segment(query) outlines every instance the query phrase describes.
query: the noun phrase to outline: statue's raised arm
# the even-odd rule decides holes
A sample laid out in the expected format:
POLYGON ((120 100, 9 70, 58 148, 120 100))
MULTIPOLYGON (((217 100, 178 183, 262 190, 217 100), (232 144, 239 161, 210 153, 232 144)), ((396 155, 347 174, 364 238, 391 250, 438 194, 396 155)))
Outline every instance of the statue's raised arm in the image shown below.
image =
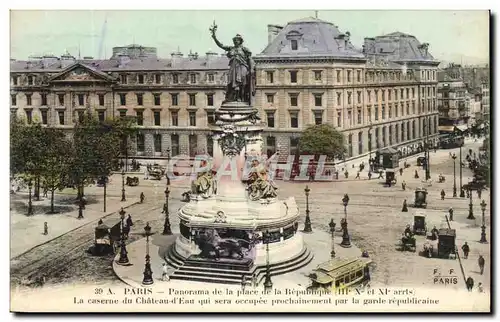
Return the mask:
POLYGON ((209 29, 210 31, 213 39, 217 46, 222 49, 226 51, 229 51, 231 48, 232 47, 226 46, 219 41, 216 36, 217 25, 215 24, 215 20, 213 24, 209 29))

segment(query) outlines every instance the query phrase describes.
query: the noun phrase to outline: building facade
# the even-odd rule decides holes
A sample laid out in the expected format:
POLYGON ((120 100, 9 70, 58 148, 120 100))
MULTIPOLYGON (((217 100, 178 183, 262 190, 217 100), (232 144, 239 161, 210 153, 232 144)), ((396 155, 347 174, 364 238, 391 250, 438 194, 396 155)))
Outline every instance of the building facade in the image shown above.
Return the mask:
MULTIPOLYGON (((269 26, 269 43, 262 53, 255 56, 257 85, 255 104, 265 125, 263 136, 263 151, 269 154, 279 151, 282 157, 296 153, 301 131, 310 124, 330 123, 345 134, 349 157, 364 155, 370 150, 390 146, 405 151, 407 147, 420 145, 428 137, 436 139, 438 120, 437 97, 437 63, 428 51, 428 44, 422 44, 413 36, 398 32, 373 38, 366 38, 363 50, 358 50, 351 44, 349 32, 343 33, 332 23, 313 18, 291 21, 285 26, 269 26)), ((209 124, 214 121, 214 109, 222 103, 227 80, 228 58, 209 52, 202 56, 191 53, 186 57, 175 51, 168 60, 157 57, 155 48, 130 45, 114 48, 112 57, 104 61, 90 58, 76 59, 67 53, 60 57, 33 57, 26 61, 11 60, 11 112, 29 122, 39 121, 46 125, 70 130, 88 109, 101 118, 131 116, 137 117, 139 134, 129 142, 129 155, 147 158, 213 153, 209 124)))
POLYGON ((254 57, 257 68, 257 83, 256 106, 267 124, 263 135, 265 150, 269 155, 278 150, 282 158, 297 151, 301 131, 309 125, 325 123, 331 124, 345 134, 348 158, 363 155, 374 149, 391 146, 404 152, 407 147, 420 144, 428 133, 431 140, 436 140, 438 120, 437 105, 437 63, 428 52, 428 44, 420 44, 416 38, 399 32, 373 38, 366 38, 363 50, 358 50, 351 44, 349 32, 341 33, 335 24, 313 18, 307 18, 287 23, 285 27, 269 25, 269 43, 262 53, 254 57))
POLYGON ((449 64, 451 65, 446 68, 438 72, 438 101, 439 121, 439 125, 445 127, 462 125, 468 123, 468 118, 470 117, 467 98, 467 88, 460 74, 460 65, 449 64))

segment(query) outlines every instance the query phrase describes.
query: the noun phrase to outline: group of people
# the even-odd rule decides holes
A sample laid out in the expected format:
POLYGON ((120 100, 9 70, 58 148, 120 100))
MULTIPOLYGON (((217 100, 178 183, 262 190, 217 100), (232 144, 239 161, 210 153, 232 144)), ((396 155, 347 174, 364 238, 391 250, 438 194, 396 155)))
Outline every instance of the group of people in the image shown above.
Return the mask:
MULTIPOLYGON (((478 261, 479 271, 480 275, 483 275, 485 266, 485 260, 483 256, 479 254, 478 261)), ((463 256, 464 260, 469 258, 470 248, 466 241, 464 243, 461 248, 463 252, 463 256)), ((474 280, 473 278, 469 276, 466 280, 466 282, 467 288, 469 292, 472 292, 474 285, 474 280)), ((478 290, 479 292, 483 292, 483 290, 482 283, 478 283, 478 290)))

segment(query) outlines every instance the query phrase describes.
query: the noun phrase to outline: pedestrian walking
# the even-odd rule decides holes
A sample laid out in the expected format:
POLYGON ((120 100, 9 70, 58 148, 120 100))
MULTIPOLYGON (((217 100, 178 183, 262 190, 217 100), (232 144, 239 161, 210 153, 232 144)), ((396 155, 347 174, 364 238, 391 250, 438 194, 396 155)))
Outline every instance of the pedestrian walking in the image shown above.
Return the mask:
POLYGON ((383 175, 383 171, 381 170, 379 171, 379 175, 378 179, 383 179, 384 178, 383 175))
POLYGON ((445 192, 443 188, 441 191, 441 200, 444 200, 445 198, 445 192))
POLYGON ((170 279, 168 275, 168 267, 166 263, 163 263, 162 266, 162 281, 170 281, 170 279))
POLYGON ((415 169, 414 177, 415 179, 419 179, 418 171, 416 170, 415 169))
POLYGON ((466 285, 469 292, 472 292, 474 284, 474 282, 473 278, 469 276, 466 281, 466 285))
POLYGON ((481 199, 482 190, 480 189, 477 190, 478 199, 481 199))
POLYGON ((478 259, 478 263, 480 270, 480 274, 483 275, 485 263, 485 260, 483 256, 481 254, 478 259))
POLYGON ((451 206, 449 209, 449 220, 452 221, 453 221, 453 209, 451 206))
POLYGON ((167 214, 168 208, 166 203, 164 203, 162 212, 160 213, 164 214, 167 214))
POLYGON ((129 214, 127 219, 126 221, 126 225, 130 228, 132 225, 133 227, 133 222, 130 214, 129 214))
POLYGON ((400 175, 401 177, 403 174, 403 168, 401 168, 399 169, 400 175))
POLYGON ((369 172, 368 175, 368 179, 371 180, 372 176, 372 172, 369 172))
POLYGON ((47 184, 44 184, 43 189, 43 196, 44 198, 48 198, 48 189, 49 191, 47 184))
MULTIPOLYGON (((48 223, 46 222, 44 222, 44 230, 43 234, 46 235, 48 235, 48 223)), ((483 265, 484 267, 484 264, 483 265)))
POLYGON ((406 198, 403 203, 402 212, 408 212, 408 208, 406 198))
POLYGON ((405 191, 406 189, 406 183, 403 179, 401 186, 402 184, 402 190, 405 191))
POLYGON ((360 179, 360 172, 358 171, 356 176, 355 179, 360 179))
POLYGON ((464 259, 467 259, 468 257, 469 251, 470 253, 470 248, 468 244, 467 243, 466 241, 462 247, 462 248, 464 255, 464 259))
POLYGON ((479 283, 478 284, 478 291, 479 293, 483 293, 484 291, 483 287, 481 282, 479 283))
POLYGON ((140 203, 143 203, 145 198, 145 196, 143 192, 141 192, 140 197, 140 203))

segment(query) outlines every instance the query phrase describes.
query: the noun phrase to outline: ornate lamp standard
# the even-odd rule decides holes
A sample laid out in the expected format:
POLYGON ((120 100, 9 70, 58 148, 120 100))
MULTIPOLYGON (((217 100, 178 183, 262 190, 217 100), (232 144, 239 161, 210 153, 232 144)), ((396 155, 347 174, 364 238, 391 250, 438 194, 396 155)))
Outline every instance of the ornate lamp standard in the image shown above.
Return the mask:
POLYGON ((369 174, 371 174, 372 170, 372 152, 371 154, 372 146, 372 126, 370 122, 370 125, 368 129, 369 148, 369 174))
POLYGON ((165 192, 165 217, 164 228, 162 234, 163 235, 172 235, 171 226, 169 220, 169 195, 170 193, 169 188, 167 185, 165 192))
POLYGON ((341 245, 343 247, 351 247, 350 238, 348 231, 347 216, 347 208, 349 200, 349 196, 346 193, 342 199, 342 200, 344 207, 344 220, 342 225, 343 233, 341 245))
POLYGON ((311 224, 309 206, 309 194, 310 190, 308 186, 306 185, 305 189, 304 189, 306 197, 306 213, 305 226, 303 232, 308 233, 312 233, 312 229, 311 224))
POLYGON ((329 224, 331 234, 332 242, 332 249, 330 254, 331 256, 331 258, 335 258, 335 246, 334 237, 335 229, 336 225, 333 219, 334 218, 332 218, 329 224))
POLYGON ((122 202, 126 201, 125 192, 125 172, 123 169, 121 174, 122 176, 122 196, 121 200, 122 202))
POLYGON ((481 236, 480 243, 487 243, 486 234, 485 229, 486 231, 485 220, 485 215, 486 205, 487 205, 484 198, 480 204, 482 213, 482 221, 481 232, 481 236))
POLYGON ((454 162, 453 166, 454 164, 453 170, 454 168, 454 179, 453 192, 453 196, 454 198, 457 197, 456 179, 456 159, 457 157, 455 153, 452 156, 453 162, 454 162))
POLYGON ((167 151, 167 167, 166 172, 167 186, 170 186, 170 179, 168 173, 169 173, 170 165, 170 148, 167 148, 166 153, 167 151))
POLYGON ((106 202, 107 186, 107 178, 108 178, 106 175, 104 182, 103 190, 104 198, 103 203, 104 201, 103 208, 103 212, 106 212, 106 202))
POLYGON ((149 237, 151 233, 151 226, 150 228, 149 223, 148 221, 144 229, 145 230, 146 242, 146 249, 145 264, 145 268, 143 274, 143 279, 142 284, 145 285, 150 285, 154 283, 153 277, 153 273, 151 268, 149 250, 149 237))
MULTIPOLYGON (((473 212, 472 194, 473 190, 470 188, 469 189, 469 213, 467 219, 474 220, 475 218, 473 212)), ((470 181, 468 186, 470 187, 470 186, 470 181)))
POLYGON ((28 206, 28 216, 33 215, 32 195, 32 191, 33 185, 31 178, 28 182, 29 195, 28 206))
POLYGON ((460 169, 460 198, 464 198, 465 196, 465 192, 463 188, 462 179, 462 160, 463 162, 462 155, 462 146, 460 146, 459 155, 460 163, 459 161, 460 169))
POLYGON ((272 289, 273 285, 271 278, 270 271, 269 252, 270 234, 268 230, 266 230, 263 236, 263 240, 266 245, 266 275, 264 285, 264 289, 268 291, 272 289))
POLYGON ((124 222, 125 216, 125 212, 123 208, 119 211, 119 212, 121 220, 120 226, 121 228, 120 232, 121 246, 120 253, 120 257, 118 261, 118 264, 123 265, 127 265, 129 264, 129 260, 127 254, 126 246, 125 243, 124 222))

